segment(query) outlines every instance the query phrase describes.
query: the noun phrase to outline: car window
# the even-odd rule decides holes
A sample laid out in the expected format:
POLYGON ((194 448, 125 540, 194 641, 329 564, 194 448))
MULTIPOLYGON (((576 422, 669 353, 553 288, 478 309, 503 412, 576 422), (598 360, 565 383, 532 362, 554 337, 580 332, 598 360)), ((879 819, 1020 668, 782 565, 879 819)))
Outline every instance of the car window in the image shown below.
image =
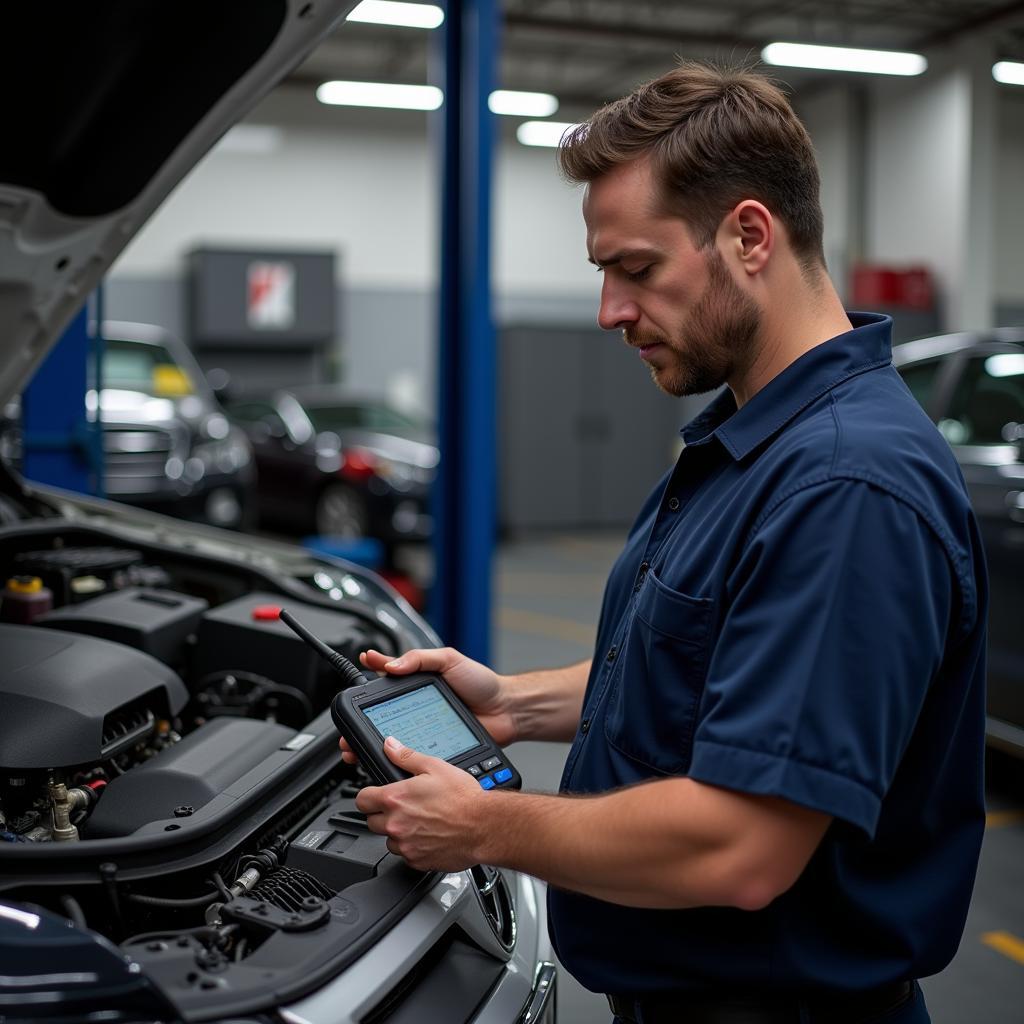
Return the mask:
POLYGON ((140 391, 146 394, 163 397, 173 397, 192 393, 195 388, 187 371, 179 365, 170 351, 161 345, 134 342, 120 339, 109 339, 105 342, 103 354, 103 383, 105 387, 124 388, 140 391))
POLYGON ((228 412, 231 417, 241 422, 250 423, 258 422, 268 416, 273 416, 279 419, 272 405, 265 402, 247 401, 245 402, 232 402, 228 404, 228 412))
POLYGON ((307 406, 307 413, 318 431, 339 430, 349 428, 359 428, 395 434, 399 436, 415 438, 427 432, 426 424, 387 406, 372 404, 333 404, 327 405, 307 406))
POLYGON ((945 416, 939 423, 939 428, 950 443, 960 445, 994 445, 1011 443, 1019 437, 1024 420, 1024 352, 1004 352, 970 357, 955 389, 945 416))
POLYGON ((915 363, 898 369, 901 375, 914 397, 922 407, 929 411, 936 381, 943 363, 942 359, 936 358, 915 363))

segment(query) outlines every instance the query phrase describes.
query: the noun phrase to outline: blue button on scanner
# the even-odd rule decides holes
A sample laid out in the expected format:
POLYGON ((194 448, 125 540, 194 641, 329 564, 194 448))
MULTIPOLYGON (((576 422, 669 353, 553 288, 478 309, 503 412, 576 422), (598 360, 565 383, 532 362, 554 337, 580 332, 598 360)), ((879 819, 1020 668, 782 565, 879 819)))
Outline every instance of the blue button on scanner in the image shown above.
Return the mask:
POLYGON ((486 775, 479 779, 480 786, 486 790, 489 790, 495 788, 496 783, 490 775, 486 775))
POLYGON ((503 768, 499 771, 494 773, 494 778, 497 783, 503 783, 511 779, 513 774, 509 768, 503 768))

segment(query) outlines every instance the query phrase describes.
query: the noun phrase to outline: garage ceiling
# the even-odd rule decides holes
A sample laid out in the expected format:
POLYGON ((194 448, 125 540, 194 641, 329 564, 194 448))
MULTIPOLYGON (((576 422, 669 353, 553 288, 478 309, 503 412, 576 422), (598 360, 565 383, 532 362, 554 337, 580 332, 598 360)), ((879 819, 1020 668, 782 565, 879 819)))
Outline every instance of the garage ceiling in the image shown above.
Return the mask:
MULTIPOLYGON (((739 60, 757 57, 766 41, 781 40, 935 52, 967 33, 984 29, 994 34, 999 57, 1024 60, 1024 2, 1000 0, 648 0, 506 0, 501 6, 503 18, 500 84, 503 88, 553 92, 563 102, 559 117, 583 116, 603 101, 619 96, 670 67, 675 56, 739 60)), ((290 76, 289 84, 314 86, 329 78, 416 83, 427 83, 433 32, 350 23, 340 27, 290 76)), ((798 90, 822 79, 822 73, 785 70, 785 79, 798 90)))

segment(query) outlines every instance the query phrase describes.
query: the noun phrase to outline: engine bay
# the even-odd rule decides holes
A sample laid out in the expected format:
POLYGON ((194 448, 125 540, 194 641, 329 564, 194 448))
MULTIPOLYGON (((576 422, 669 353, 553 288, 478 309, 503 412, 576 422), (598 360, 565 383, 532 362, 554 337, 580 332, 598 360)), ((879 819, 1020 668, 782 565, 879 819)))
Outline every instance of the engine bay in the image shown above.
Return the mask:
POLYGON ((414 617, 406 624, 359 575, 316 565, 305 575, 216 557, 190 549, 123 543, 131 534, 75 524, 0 528, 0 569, 6 582, 0 612, 0 899, 53 912, 116 943, 193 1019, 259 1005, 260 994, 302 985, 359 953, 434 881, 388 852, 385 839, 369 831, 353 800, 367 777, 341 761, 328 706, 341 681, 276 615, 282 605, 296 610, 329 645, 354 661, 368 645, 389 653, 432 641, 426 626, 418 634, 414 617))

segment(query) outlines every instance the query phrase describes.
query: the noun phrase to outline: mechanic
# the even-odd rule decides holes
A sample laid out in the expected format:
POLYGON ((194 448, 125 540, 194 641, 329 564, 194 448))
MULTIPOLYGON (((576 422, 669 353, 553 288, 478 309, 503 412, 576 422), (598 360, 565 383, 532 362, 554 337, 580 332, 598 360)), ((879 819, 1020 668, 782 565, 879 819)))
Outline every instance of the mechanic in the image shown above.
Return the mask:
POLYGON ((559 156, 567 179, 586 185, 583 206, 589 257, 603 275, 599 322, 639 351, 658 387, 678 396, 726 387, 682 432, 684 451, 642 508, 607 584, 593 660, 557 670, 503 677, 449 649, 411 651, 394 660, 368 650, 363 665, 395 675, 423 669, 442 673, 502 746, 520 740, 572 741, 559 795, 483 791, 468 773, 388 739, 388 755, 414 778, 361 791, 356 803, 393 851, 417 868, 455 870, 483 861, 548 880, 551 931, 559 958, 589 990, 606 993, 619 1021, 852 1024, 929 1021, 917 979, 944 969, 957 949, 968 907, 985 822, 982 787, 986 581, 978 530, 952 452, 891 367, 889 318, 845 312, 824 268, 818 170, 809 137, 780 90, 752 71, 686 63, 600 111, 567 138, 559 156))

